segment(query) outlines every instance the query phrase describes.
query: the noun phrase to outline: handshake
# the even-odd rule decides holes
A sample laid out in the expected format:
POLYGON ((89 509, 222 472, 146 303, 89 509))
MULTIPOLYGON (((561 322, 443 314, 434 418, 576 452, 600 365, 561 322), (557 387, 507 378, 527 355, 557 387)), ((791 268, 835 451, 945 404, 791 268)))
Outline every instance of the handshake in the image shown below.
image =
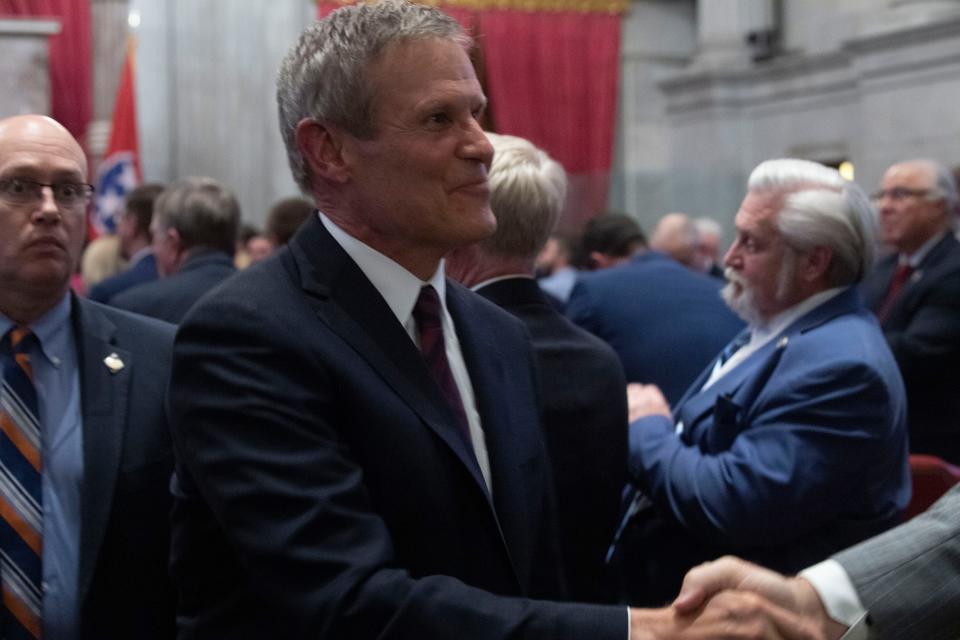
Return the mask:
POLYGON ((733 557, 726 557, 693 568, 686 576, 680 593, 671 606, 654 610, 630 609, 631 640, 697 639, 702 640, 738 639, 771 640, 835 640, 845 634, 846 628, 829 617, 817 593, 805 579, 796 577, 791 578, 733 557))

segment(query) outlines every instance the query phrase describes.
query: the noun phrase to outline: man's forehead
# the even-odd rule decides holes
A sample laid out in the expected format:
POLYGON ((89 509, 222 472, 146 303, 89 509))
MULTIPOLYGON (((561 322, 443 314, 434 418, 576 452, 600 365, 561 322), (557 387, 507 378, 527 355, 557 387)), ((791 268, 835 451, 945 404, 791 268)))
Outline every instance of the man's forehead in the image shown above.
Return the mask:
POLYGON ((86 159, 81 148, 69 134, 49 126, 31 126, 0 126, 0 172, 7 173, 14 170, 23 172, 86 175, 86 159))
POLYGON ((883 180, 884 183, 891 183, 896 182, 911 183, 910 186, 914 186, 918 183, 927 183, 932 184, 935 177, 933 169, 924 163, 900 163, 892 166, 884 173, 883 180))

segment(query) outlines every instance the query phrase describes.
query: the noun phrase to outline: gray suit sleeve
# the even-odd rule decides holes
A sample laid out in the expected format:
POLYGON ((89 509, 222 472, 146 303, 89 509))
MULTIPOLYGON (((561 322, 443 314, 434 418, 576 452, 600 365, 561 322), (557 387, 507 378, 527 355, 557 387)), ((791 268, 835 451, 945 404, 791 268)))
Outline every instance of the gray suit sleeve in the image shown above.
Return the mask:
POLYGON ((871 619, 871 638, 907 640, 914 638, 928 640, 954 640, 960 637, 960 484, 923 514, 900 526, 842 552, 833 557, 847 570, 871 619))

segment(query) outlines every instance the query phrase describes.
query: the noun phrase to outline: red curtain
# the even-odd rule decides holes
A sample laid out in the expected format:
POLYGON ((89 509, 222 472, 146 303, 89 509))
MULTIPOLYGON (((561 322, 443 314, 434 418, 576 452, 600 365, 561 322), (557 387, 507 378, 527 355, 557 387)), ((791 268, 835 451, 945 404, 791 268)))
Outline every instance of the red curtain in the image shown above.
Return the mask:
MULTIPOLYGON (((494 131, 524 137, 541 147, 562 164, 569 174, 569 189, 566 209, 561 225, 572 228, 601 212, 606 205, 613 150, 619 68, 620 16, 627 3, 618 4, 617 0, 539 0, 535 2, 496 0, 490 2, 490 8, 482 8, 483 0, 446 0, 439 7, 456 19, 476 38, 479 54, 479 73, 489 99, 494 131), (537 11, 526 10, 531 4, 537 5, 537 11)), ((342 4, 336 1, 318 3, 318 16, 324 16, 342 4)))
POLYGON ((50 39, 51 116, 62 124, 82 142, 93 113, 92 86, 91 21, 90 0, 0 0, 0 15, 18 17, 56 18, 61 24, 61 32, 50 39))
POLYGON ((564 166, 570 178, 570 184, 565 223, 571 225, 599 214, 605 208, 612 157, 618 85, 620 14, 567 12, 526 12, 515 9, 481 12, 480 26, 490 100, 497 131, 527 138, 544 149, 564 166))

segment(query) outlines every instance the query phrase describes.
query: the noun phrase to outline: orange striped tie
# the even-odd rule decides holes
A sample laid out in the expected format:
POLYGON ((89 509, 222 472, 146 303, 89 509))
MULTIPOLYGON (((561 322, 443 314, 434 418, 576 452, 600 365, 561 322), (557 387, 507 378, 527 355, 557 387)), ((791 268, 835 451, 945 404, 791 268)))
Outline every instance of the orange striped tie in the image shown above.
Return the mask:
POLYGON ((38 401, 33 379, 29 350, 37 341, 28 328, 14 327, 0 341, 0 361, 3 375, 0 396, 0 580, 2 584, 2 637, 6 640, 33 639, 41 638, 42 618, 42 526, 43 522, 41 460, 41 437, 38 416, 38 401))

